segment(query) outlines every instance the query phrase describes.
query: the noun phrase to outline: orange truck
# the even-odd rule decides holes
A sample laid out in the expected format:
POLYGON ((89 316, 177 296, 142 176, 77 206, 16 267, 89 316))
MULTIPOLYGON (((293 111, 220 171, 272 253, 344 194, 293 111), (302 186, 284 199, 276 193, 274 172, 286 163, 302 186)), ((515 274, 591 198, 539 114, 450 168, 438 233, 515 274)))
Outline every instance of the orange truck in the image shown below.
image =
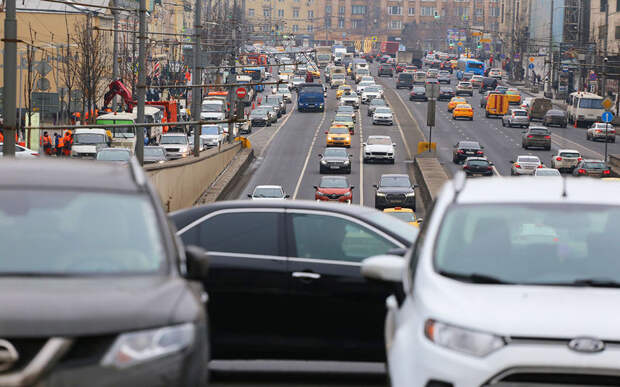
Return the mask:
MULTIPOLYGON (((155 107, 160 108, 163 112, 163 118, 162 123, 175 122, 179 121, 178 117, 179 110, 177 101, 172 100, 170 101, 146 101, 146 104, 155 107)), ((171 128, 167 125, 163 125, 163 133, 167 133, 171 128)))
POLYGON ((491 116, 504 116, 508 112, 509 104, 509 97, 504 94, 497 94, 492 93, 488 97, 485 114, 487 118, 491 116))

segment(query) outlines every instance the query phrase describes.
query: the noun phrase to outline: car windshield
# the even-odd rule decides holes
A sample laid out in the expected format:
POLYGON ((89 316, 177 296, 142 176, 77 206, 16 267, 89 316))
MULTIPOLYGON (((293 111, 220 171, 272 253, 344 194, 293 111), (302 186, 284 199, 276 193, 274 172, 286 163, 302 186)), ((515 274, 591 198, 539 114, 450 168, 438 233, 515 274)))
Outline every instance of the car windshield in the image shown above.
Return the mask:
POLYGON ((349 132, 349 130, 345 127, 331 127, 329 131, 330 134, 348 134, 349 132))
POLYGON ((119 150, 107 150, 103 149, 97 153, 97 160, 104 161, 115 161, 124 162, 129 160, 131 156, 129 151, 119 150))
POLYGON ((367 144, 370 145, 392 145, 392 141, 390 138, 380 137, 369 137, 367 141, 367 144))
POLYGON ((546 129, 542 129, 543 128, 539 129, 530 129, 529 132, 530 134, 537 135, 548 135, 549 133, 550 132, 546 129))
POLYGON ((341 79, 345 79, 345 75, 343 74, 333 74, 332 77, 332 79, 336 79, 340 80, 341 79))
POLYGON ((587 169, 606 169, 605 163, 601 162, 593 161, 595 162, 584 162, 584 163, 583 167, 587 169))
POLYGON ((513 111, 513 115, 516 116, 527 116, 527 112, 523 110, 515 110, 517 111, 513 111))
POLYGON ((110 130, 114 138, 131 138, 135 137, 135 127, 112 127, 107 130, 110 130))
POLYGON ((519 93, 518 91, 514 90, 506 90, 506 94, 511 95, 518 95, 519 93))
POLYGON ((573 158, 577 158, 581 157, 579 153, 575 152, 562 152, 561 151, 560 156, 564 157, 573 158))
POLYGON ((353 111, 353 107, 351 106, 339 106, 337 112, 338 113, 352 113, 353 111))
POLYGON ((464 141, 462 142, 460 142, 458 147, 460 148, 473 149, 480 149, 480 145, 476 142, 472 142, 464 141))
POLYGON ((146 196, 108 192, 104 193, 66 190, 62 191, 10 189, 0 191, 0 246, 19 246, 0 259, 0 275, 44 275, 101 275, 123 273, 150 273, 165 269, 165 257, 157 221, 152 205, 146 196), (62 240, 62 248, 52 248, 62 240))
POLYGON ((372 81, 364 81, 359 83, 359 86, 367 86, 374 85, 374 82, 372 81))
POLYGON ((584 286, 593 283, 620 283, 620 267, 617 263, 617 252, 620 248, 620 239, 610 238, 620 228, 620 206, 613 206, 578 204, 555 204, 503 203, 495 204, 458 205, 450 207, 445 216, 435 244, 435 269, 441 274, 457 278, 490 278, 492 282, 504 283, 584 286))
POLYGON ((79 133, 74 136, 74 145, 79 145, 98 144, 102 144, 106 142, 106 137, 104 134, 86 133, 79 133))
POLYGON ((471 83, 469 82, 460 82, 458 86, 461 87, 471 87, 471 83))
POLYGON ((184 136, 162 136, 160 142, 162 144, 185 144, 189 143, 187 137, 183 135, 184 136))
POLYGON ((322 179, 321 177, 320 187, 323 188, 347 188, 350 186, 349 185, 346 179, 342 178, 334 177, 323 177, 322 179))
POLYGON ((469 160, 468 163, 471 166, 489 166, 489 162, 486 160, 469 160))
POLYGON ((289 91, 288 87, 286 86, 279 85, 277 91, 278 89, 278 92, 284 93, 288 93, 289 91))
POLYGON ((144 156, 149 157, 159 157, 164 158, 165 156, 165 152, 163 148, 155 147, 144 147, 144 156))
POLYGON ((324 153, 325 158, 326 157, 337 157, 346 158, 347 156, 347 152, 345 149, 331 148, 327 148, 324 153))
POLYGON ((223 106, 223 104, 218 102, 219 103, 203 103, 201 107, 201 111, 204 112, 222 112, 223 106))
POLYGON ((293 80, 293 83, 302 83, 304 82, 304 78, 299 77, 295 77, 293 80))
POLYGON ((425 88, 423 87, 414 87, 413 90, 413 92, 418 93, 424 92, 425 94, 425 88))
POLYGON ((528 163, 540 163, 540 161, 537 157, 527 156, 520 156, 519 158, 518 156, 517 162, 528 163))
POLYGON ((602 99, 585 98, 581 98, 579 101, 579 108, 598 109, 603 109, 602 104, 602 99))
POLYGON ((343 98, 348 98, 357 97, 357 96, 356 92, 352 91, 348 92, 345 92, 345 95, 344 93, 343 98))
POLYGON ((279 187, 256 187, 253 194, 253 197, 264 198, 280 198, 284 196, 283 193, 282 189, 279 187))
POLYGON ((388 214, 402 221, 407 222, 413 222, 417 219, 415 219, 415 215, 411 212, 398 212, 394 211, 396 212, 385 212, 388 214))
POLYGON ((364 89, 364 91, 368 93, 371 92, 369 93, 379 92, 379 88, 374 86, 369 86, 364 89))
POLYGON ((560 110, 551 110, 546 113, 549 116, 564 116, 565 114, 565 112, 560 110))
POLYGON ((411 185, 408 177, 404 176, 385 176, 381 178, 380 186, 385 187, 410 187, 411 185))
POLYGON ((378 107, 375 109, 375 113, 387 114, 391 113, 391 109, 386 107, 378 107))
POLYGON ((202 134, 205 135, 218 135, 219 133, 219 127, 217 126, 203 126, 202 129, 202 134))
POLYGON ((554 169, 538 169, 536 172, 536 176, 561 176, 560 172, 558 170, 554 169))
POLYGON ((351 117, 349 115, 349 117, 341 115, 337 115, 336 117, 335 115, 334 121, 341 122, 349 122, 351 121, 351 117))
POLYGON ((370 104, 370 105, 375 106, 386 106, 386 102, 382 99, 373 99, 370 104))

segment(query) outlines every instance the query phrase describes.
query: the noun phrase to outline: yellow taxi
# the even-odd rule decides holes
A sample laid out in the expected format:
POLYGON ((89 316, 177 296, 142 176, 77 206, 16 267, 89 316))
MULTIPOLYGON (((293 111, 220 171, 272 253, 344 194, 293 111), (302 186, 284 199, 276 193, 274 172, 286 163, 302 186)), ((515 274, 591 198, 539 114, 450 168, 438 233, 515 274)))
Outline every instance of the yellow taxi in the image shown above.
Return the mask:
POLYGON ((308 67, 307 70, 310 74, 311 73, 314 78, 320 78, 321 74, 319 69, 315 67, 311 66, 313 67, 308 67))
POLYGON ((353 63, 350 63, 347 68, 347 75, 351 75, 353 66, 353 63))
POLYGON ((517 89, 513 88, 510 88, 506 90, 505 95, 507 96, 509 104, 514 105, 512 104, 516 104, 520 105, 522 99, 520 93, 517 89))
POLYGON ((454 108, 452 112, 452 117, 454 121, 458 118, 466 118, 470 120, 473 120, 473 116, 474 114, 472 106, 468 104, 457 104, 455 108, 454 108))
POLYGON ((355 124, 350 114, 336 114, 331 126, 339 125, 343 125, 347 127, 351 135, 355 134, 354 133, 355 124))
POLYGON ((448 106, 448 112, 452 112, 455 107, 459 104, 466 104, 467 102, 467 100, 463 97, 454 97, 449 101, 448 106))
POLYGON ((334 125, 326 132, 326 146, 344 146, 350 149, 351 145, 351 135, 348 128, 343 125, 334 125))
POLYGON ((352 87, 349 85, 340 85, 337 90, 336 97, 339 99, 345 91, 352 91, 352 87))
POLYGON ((416 218, 415 214, 412 209, 399 207, 393 208, 387 208, 383 210, 383 212, 393 216, 403 221, 408 223, 413 226, 419 228, 421 219, 416 218))

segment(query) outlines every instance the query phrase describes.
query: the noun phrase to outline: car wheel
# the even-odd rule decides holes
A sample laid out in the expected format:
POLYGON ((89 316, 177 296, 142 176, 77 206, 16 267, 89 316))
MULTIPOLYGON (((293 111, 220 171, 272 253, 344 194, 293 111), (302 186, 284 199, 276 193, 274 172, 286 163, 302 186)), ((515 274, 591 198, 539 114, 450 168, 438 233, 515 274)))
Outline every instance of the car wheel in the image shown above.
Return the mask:
POLYGON ((505 127, 506 127, 506 124, 504 120, 502 120, 502 126, 505 127))
POLYGON ((470 117, 469 120, 472 121, 473 121, 473 117, 470 117))
POLYGON ((391 164, 395 164, 395 159, 390 159, 389 163, 391 164))

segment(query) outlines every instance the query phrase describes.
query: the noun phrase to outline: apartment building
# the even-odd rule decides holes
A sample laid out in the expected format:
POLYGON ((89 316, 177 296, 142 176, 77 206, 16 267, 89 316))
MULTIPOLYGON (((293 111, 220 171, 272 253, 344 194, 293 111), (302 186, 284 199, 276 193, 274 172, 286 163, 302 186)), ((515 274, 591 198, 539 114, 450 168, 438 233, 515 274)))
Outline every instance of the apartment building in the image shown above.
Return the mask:
POLYGON ((322 0, 245 0, 245 15, 251 31, 259 36, 273 37, 277 38, 286 35, 304 36, 310 39, 314 39, 317 24, 318 7, 322 0))
POLYGON ((605 94, 616 94, 616 111, 619 111, 618 106, 620 102, 620 98, 617 98, 620 87, 620 0, 591 0, 589 24, 590 38, 596 48, 593 71, 601 76, 599 87, 601 92, 605 94), (605 85, 601 84, 604 77, 605 85), (606 63, 603 58, 607 58, 606 63))

